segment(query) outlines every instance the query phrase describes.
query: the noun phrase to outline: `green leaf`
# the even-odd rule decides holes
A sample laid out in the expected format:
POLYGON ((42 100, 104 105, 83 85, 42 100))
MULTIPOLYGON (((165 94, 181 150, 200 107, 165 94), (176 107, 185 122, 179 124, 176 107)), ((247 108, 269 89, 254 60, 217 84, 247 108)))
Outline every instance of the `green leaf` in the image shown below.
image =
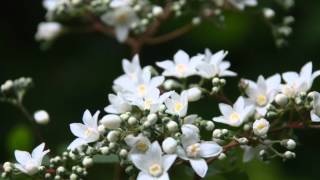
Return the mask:
POLYGON ((109 156, 101 155, 97 155, 93 157, 93 158, 94 163, 118 163, 119 161, 118 156, 114 155, 107 155, 109 156))
POLYGON ((32 149, 34 142, 33 134, 28 126, 20 124, 13 128, 9 134, 8 133, 7 142, 7 146, 8 150, 10 153, 17 149, 22 150, 28 150, 32 149))

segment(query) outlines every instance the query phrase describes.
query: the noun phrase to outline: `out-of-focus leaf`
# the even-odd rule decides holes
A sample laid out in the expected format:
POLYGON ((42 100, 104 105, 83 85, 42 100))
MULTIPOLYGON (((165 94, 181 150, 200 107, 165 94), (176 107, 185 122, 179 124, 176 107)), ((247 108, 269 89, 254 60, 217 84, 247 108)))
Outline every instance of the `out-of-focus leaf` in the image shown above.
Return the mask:
POLYGON ((12 152, 17 149, 24 150, 31 150, 34 142, 33 134, 28 126, 24 125, 17 125, 16 127, 12 129, 7 138, 7 147, 9 152, 12 152))

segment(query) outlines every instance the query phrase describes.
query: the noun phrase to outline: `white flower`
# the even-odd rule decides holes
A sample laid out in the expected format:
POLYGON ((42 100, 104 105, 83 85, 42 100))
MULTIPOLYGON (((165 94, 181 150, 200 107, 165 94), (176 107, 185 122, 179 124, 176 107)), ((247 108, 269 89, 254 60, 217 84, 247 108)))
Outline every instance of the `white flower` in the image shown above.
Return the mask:
POLYGON ((253 125, 253 131, 255 135, 260 136, 266 136, 267 132, 268 133, 270 126, 269 122, 265 119, 258 119, 260 120, 256 120, 253 125))
POLYGON ((78 138, 73 141, 68 147, 68 149, 73 150, 83 145, 97 141, 99 138, 100 137, 98 129, 98 117, 100 112, 98 111, 92 116, 90 112, 87 109, 84 113, 83 118, 83 120, 82 118, 84 124, 78 123, 74 123, 70 124, 70 128, 72 133, 78 138))
POLYGON ((181 140, 182 146, 178 146, 177 151, 178 156, 182 159, 190 162, 191 166, 197 174, 198 175, 203 178, 206 174, 208 169, 208 166, 205 159, 203 158, 208 158, 217 156, 222 152, 223 148, 214 142, 213 141, 201 142, 200 139, 199 134, 199 130, 196 126, 190 125, 183 125, 181 129, 183 134, 182 133, 181 140))
POLYGON ((119 42, 123 42, 127 40, 131 26, 136 22, 137 22, 138 18, 134 10, 134 9, 129 6, 122 6, 112 10, 101 16, 102 21, 109 25, 114 27, 115 29, 115 31, 116 37, 119 42))
POLYGON ((110 3, 110 7, 113 8, 117 8, 125 6, 130 6, 132 4, 133 0, 112 0, 110 3))
POLYGON ((47 11, 54 11, 58 6, 60 4, 64 1, 62 0, 43 0, 42 4, 44 8, 46 8, 47 11))
POLYGON ((206 49, 204 55, 201 54, 197 56, 203 60, 199 63, 198 64, 196 68, 198 72, 198 74, 205 78, 212 78, 216 76, 221 77, 233 76, 237 76, 237 74, 236 73, 229 70, 228 70, 231 65, 229 61, 223 61, 228 52, 222 51, 220 51, 214 54, 208 49, 206 49))
POLYGON ((313 68, 312 62, 310 62, 305 65, 302 68, 299 74, 295 72, 287 72, 282 74, 282 76, 286 84, 282 85, 281 89, 282 93, 288 96, 289 97, 293 97, 297 95, 302 92, 306 92, 309 91, 312 86, 314 80, 320 75, 320 71, 319 70, 313 73, 312 70, 312 66, 313 68))
POLYGON ((199 59, 201 59, 197 56, 190 58, 190 57, 187 53, 182 50, 179 50, 174 56, 174 62, 171 60, 167 60, 160 62, 155 63, 161 68, 165 70, 164 71, 162 74, 162 75, 167 76, 173 76, 179 78, 185 78, 194 75, 196 75, 196 66, 199 62, 199 59))
POLYGON ((177 142, 174 138, 170 137, 167 137, 162 143, 162 147, 164 152, 168 154, 172 154, 176 152, 178 142, 177 144, 177 142))
POLYGON ((131 62, 127 59, 123 59, 122 62, 122 67, 125 74, 117 78, 114 82, 115 86, 119 86, 120 87, 115 87, 116 90, 119 89, 121 90, 122 83, 123 84, 129 81, 136 81, 138 78, 138 73, 139 75, 142 71, 142 69, 140 63, 139 56, 137 55, 135 55, 132 60, 132 62, 131 62))
POLYGON ((254 106, 250 105, 246 105, 243 97, 239 97, 233 106, 231 106, 227 104, 221 103, 219 104, 219 108, 222 114, 222 116, 213 118, 213 121, 222 123, 227 124, 231 126, 237 127, 241 126, 243 122, 245 122, 254 111, 254 106))
POLYGON ((160 90, 156 88, 152 89, 154 90, 147 91, 149 92, 143 97, 135 97, 137 96, 132 97, 131 102, 132 104, 137 106, 142 110, 148 110, 151 112, 149 113, 154 113, 158 111, 165 100, 170 96, 172 92, 167 92, 161 95, 160 94, 160 90))
POLYGON ((43 22, 38 25, 38 29, 36 34, 35 36, 36 40, 44 40, 48 41, 52 40, 58 36, 62 31, 63 29, 61 24, 56 22, 43 22))
POLYGON ((108 96, 108 100, 109 98, 110 105, 107 106, 104 110, 108 113, 119 114, 131 111, 131 106, 127 100, 124 97, 121 93, 116 94, 118 95, 110 94, 108 96))
POLYGON ((317 92, 314 96, 313 104, 313 108, 311 112, 310 113, 312 122, 320 122, 320 94, 318 93, 317 92))
POLYGON ((189 102, 193 102, 198 101, 201 97, 202 93, 200 89, 198 87, 194 87, 189 89, 185 91, 187 91, 188 99, 189 102))
POLYGON ((115 129, 120 127, 122 121, 120 117, 118 115, 110 114, 109 115, 105 115, 100 121, 101 124, 106 128, 111 129, 115 129))
POLYGON ((264 115, 266 114, 268 105, 273 101, 276 94, 279 90, 281 81, 281 77, 278 73, 266 79, 262 76, 258 77, 257 83, 254 82, 250 80, 245 80, 248 84, 248 88, 246 89, 246 93, 249 98, 247 100, 248 103, 253 105, 257 108, 256 109, 259 114, 264 115))
POLYGON ((165 100, 165 104, 167 108, 166 112, 173 115, 178 115, 176 116, 182 117, 186 115, 188 107, 188 98, 187 93, 188 92, 184 91, 180 95, 175 92, 172 92, 169 98, 165 100))
POLYGON ((234 5, 234 6, 240 10, 244 10, 246 6, 251 7, 257 6, 258 3, 257 0, 229 0, 230 3, 234 5))
POLYGON ((131 149, 129 153, 129 157, 131 157, 132 154, 143 153, 144 153, 150 148, 151 144, 150 140, 142 134, 140 134, 137 136, 129 135, 124 138, 126 139, 124 139, 126 143, 131 149))
POLYGON ((34 117, 35 121, 39 124, 43 124, 44 125, 49 123, 50 119, 49 114, 44 110, 39 110, 34 113, 34 117))
POLYGON ((151 91, 155 90, 158 87, 164 82, 164 78, 163 76, 159 76, 151 77, 151 72, 146 69, 145 68, 142 72, 137 75, 137 79, 135 81, 127 78, 122 80, 120 83, 120 81, 116 82, 119 90, 125 94, 128 98, 133 99, 136 97, 140 97, 141 98, 145 96, 151 91))
POLYGON ((33 150, 31 154, 29 152, 17 150, 15 152, 15 157, 18 163, 15 164, 15 168, 24 173, 29 175, 33 175, 37 173, 39 170, 40 165, 41 167, 43 157, 48 153, 49 153, 49 150, 44 151, 45 145, 45 143, 42 143, 33 150))
POLYGON ((172 165, 175 161, 176 159, 176 155, 164 155, 158 142, 153 142, 147 152, 144 154, 135 154, 131 155, 131 159, 133 163, 140 171, 139 176, 138 174, 137 180, 169 180, 169 176, 167 172, 172 165))

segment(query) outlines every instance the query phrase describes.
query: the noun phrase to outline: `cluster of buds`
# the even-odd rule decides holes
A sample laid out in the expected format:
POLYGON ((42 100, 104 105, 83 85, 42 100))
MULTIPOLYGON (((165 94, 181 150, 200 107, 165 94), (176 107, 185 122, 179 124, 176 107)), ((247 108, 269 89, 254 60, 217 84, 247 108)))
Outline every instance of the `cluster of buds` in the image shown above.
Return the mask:
MULTIPOLYGON (((126 43, 130 44, 132 38, 138 41, 144 41, 138 43, 149 43, 153 44, 159 41, 152 41, 162 21, 185 19, 187 16, 189 20, 183 28, 183 32, 191 26, 196 26, 208 19, 214 20, 221 24, 225 20, 224 11, 238 11, 242 12, 248 8, 252 8, 261 9, 263 17, 265 17, 271 25, 271 28, 276 39, 277 45, 283 45, 286 39, 291 33, 292 30, 290 26, 294 20, 291 16, 285 16, 280 24, 275 21, 275 16, 281 17, 281 13, 277 14, 274 10, 266 7, 257 0, 204 0, 200 1, 192 0, 173 0, 168 1, 164 0, 155 2, 150 0, 43 0, 43 5, 47 11, 46 18, 47 21, 40 23, 36 36, 36 40, 49 42, 53 40, 63 33, 75 31, 78 32, 84 29, 86 33, 88 30, 101 32, 115 37, 121 43, 126 43), (69 23, 71 20, 78 23, 69 23), (71 27, 70 24, 77 24, 71 27)), ((286 3, 274 4, 287 12, 294 4, 294 0, 293 3, 286 3)))
MULTIPOLYGON (((42 159, 49 151, 44 151, 44 144, 39 145, 31 154, 23 151, 16 151, 17 164, 4 163, 2 177, 13 177, 17 174, 21 173, 38 176, 47 179, 83 179, 88 173, 89 168, 97 161, 104 156, 116 156, 119 164, 130 178, 145 179, 169 179, 168 171, 173 164, 189 163, 197 176, 206 177, 209 164, 217 160, 226 159, 232 149, 239 147, 244 150, 242 161, 246 162, 256 157, 266 161, 276 157, 286 160, 293 158, 297 155, 293 152, 296 146, 296 140, 290 139, 278 139, 292 135, 286 129, 313 127, 309 125, 320 120, 320 95, 316 92, 309 92, 315 79, 320 75, 320 71, 313 72, 311 62, 303 66, 300 73, 290 72, 279 74, 266 78, 259 76, 257 82, 243 78, 240 84, 242 95, 238 97, 234 103, 223 94, 223 88, 226 84, 225 78, 238 76, 229 69, 231 65, 229 61, 224 60, 227 54, 224 50, 213 54, 208 50, 203 53, 191 56, 180 49, 171 60, 160 61, 155 64, 164 71, 160 74, 155 67, 141 67, 138 54, 131 61, 124 59, 122 63, 124 74, 114 80, 113 88, 114 92, 108 95, 109 103, 104 109, 105 113, 102 117, 99 110, 92 115, 88 109, 83 114, 82 123, 70 123, 70 129, 76 138, 61 155, 50 158, 49 164, 42 163, 42 159), (221 101, 218 105, 221 115, 208 119, 204 118, 197 114, 187 114, 193 102, 198 101, 203 98, 216 98, 221 101), (287 118, 288 113, 296 113, 309 118, 300 120, 287 118), (204 136, 210 132, 212 137, 204 136)), ((45 113, 40 111, 34 117, 47 117, 45 113)))

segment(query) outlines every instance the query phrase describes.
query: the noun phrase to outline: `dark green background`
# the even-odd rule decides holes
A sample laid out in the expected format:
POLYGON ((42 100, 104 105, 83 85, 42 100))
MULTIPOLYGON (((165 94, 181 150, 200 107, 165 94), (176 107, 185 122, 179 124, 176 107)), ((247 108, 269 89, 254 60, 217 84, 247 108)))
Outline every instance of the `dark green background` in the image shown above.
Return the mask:
MULTIPOLYGON (((46 109, 51 115, 50 125, 41 127, 49 146, 54 151, 58 151, 59 147, 63 147, 73 139, 68 126, 70 122, 80 121, 85 109, 96 110, 102 110, 107 103, 107 95, 111 90, 112 80, 121 74, 121 59, 130 57, 130 50, 123 45, 119 45, 115 40, 99 34, 74 34, 61 37, 48 51, 41 51, 38 43, 34 41, 34 34, 38 23, 42 21, 45 13, 40 1, 17 1, 3 2, 1 15, 0 36, 0 82, 22 76, 28 76, 34 78, 35 86, 28 94, 25 103, 31 111, 46 109)), ((316 68, 320 70, 320 0, 298 0, 293 13, 296 18, 293 35, 290 39, 289 47, 280 49, 275 48, 270 30, 259 16, 248 14, 229 13, 226 18, 226 24, 224 28, 217 28, 212 24, 207 23, 197 28, 187 35, 166 44, 144 48, 141 54, 141 60, 143 65, 153 64, 157 61, 171 58, 178 49, 182 49, 191 54, 201 52, 207 47, 215 51, 222 49, 229 50, 228 60, 232 61, 232 70, 239 73, 241 77, 256 79, 257 75, 262 74, 267 76, 277 72, 283 72, 289 70, 297 70, 308 61, 313 61, 316 68)), ((225 179, 250 179, 254 180, 285 179, 298 180, 319 179, 320 155, 320 130, 297 131, 300 143, 297 149, 297 159, 283 163, 279 159, 269 164, 264 164, 257 162, 246 164, 242 168, 248 172, 248 176, 234 172, 224 175, 225 179)), ((40 142, 35 141, 26 121, 16 109, 6 104, 0 104, 0 162, 13 158, 13 149, 19 148, 29 150, 40 142)), ((205 117, 210 118, 218 113, 216 106, 212 106, 205 103, 194 107, 193 111, 197 111, 205 117)), ((100 172, 100 176, 91 177, 90 179, 111 179, 113 171, 106 171, 108 166, 102 166, 93 169, 100 172)), ((230 80, 226 90, 234 99, 236 95, 236 80, 230 80)), ((315 81, 315 90, 320 89, 319 81, 315 81)), ((174 174, 180 177, 181 171, 174 169, 174 174)), ((224 179, 219 176, 214 179, 224 179)))

